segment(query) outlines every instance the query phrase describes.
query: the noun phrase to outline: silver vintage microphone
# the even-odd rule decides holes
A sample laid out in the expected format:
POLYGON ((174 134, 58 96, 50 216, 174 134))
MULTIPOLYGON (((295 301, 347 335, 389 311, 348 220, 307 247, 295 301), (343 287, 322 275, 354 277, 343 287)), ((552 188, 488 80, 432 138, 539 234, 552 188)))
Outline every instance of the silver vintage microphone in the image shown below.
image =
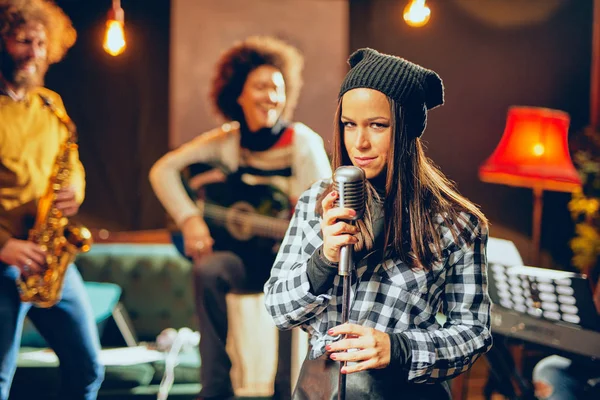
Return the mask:
MULTIPOLYGON (((333 178, 334 183, 338 196, 335 203, 336 207, 350 208, 354 210, 357 214, 348 222, 352 224, 363 217, 365 208, 365 175, 363 169, 353 166, 341 166, 336 169, 333 178)), ((350 302, 350 288, 351 272, 354 268, 353 253, 353 245, 345 245, 340 249, 338 269, 338 275, 343 278, 342 324, 348 322, 350 302)), ((347 363, 340 363, 340 367, 338 383, 338 400, 344 400, 346 391, 346 375, 341 373, 341 370, 347 363)))
MULTIPOLYGON (((341 166, 336 169, 333 178, 336 190, 339 195, 335 202, 335 207, 340 207, 353 209, 357 214, 349 221, 351 224, 363 217, 365 208, 365 175, 363 169, 353 166, 341 166)), ((352 245, 346 245, 341 248, 340 253, 340 258, 338 270, 338 275, 343 276, 349 275, 352 268, 352 245)))

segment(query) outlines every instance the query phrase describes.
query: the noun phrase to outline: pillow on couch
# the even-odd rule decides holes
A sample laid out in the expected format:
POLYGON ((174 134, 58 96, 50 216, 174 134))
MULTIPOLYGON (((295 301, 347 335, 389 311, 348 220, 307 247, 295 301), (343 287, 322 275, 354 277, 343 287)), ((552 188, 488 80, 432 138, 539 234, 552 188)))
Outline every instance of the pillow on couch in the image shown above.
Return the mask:
MULTIPOLYGON (((98 327, 100 337, 101 337, 104 326, 118 302, 121 295, 121 289, 118 285, 111 283, 89 282, 84 282, 85 287, 89 297, 93 311, 95 320, 98 327)), ((24 323, 21 341, 21 347, 29 347, 44 348, 49 346, 30 320, 26 318, 24 323)))

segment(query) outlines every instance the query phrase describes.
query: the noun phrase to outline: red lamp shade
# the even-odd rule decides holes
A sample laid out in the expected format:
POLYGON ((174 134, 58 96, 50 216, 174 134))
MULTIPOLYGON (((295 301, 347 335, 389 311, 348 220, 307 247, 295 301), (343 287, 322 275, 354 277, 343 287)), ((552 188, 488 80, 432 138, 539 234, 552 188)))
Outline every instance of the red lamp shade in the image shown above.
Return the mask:
POLYGON ((514 106, 509 109, 505 131, 497 147, 493 153, 479 169, 479 174, 481 181, 548 190, 570 192, 576 191, 581 185, 581 180, 572 163, 568 149, 567 137, 570 118, 566 112, 544 108, 514 106))

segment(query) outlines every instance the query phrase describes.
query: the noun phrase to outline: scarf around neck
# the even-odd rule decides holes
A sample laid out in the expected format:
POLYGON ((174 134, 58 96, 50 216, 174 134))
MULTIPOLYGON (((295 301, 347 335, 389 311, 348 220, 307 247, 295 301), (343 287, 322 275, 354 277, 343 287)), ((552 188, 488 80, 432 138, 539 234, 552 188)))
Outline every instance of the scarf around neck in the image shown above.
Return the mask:
POLYGON ((241 147, 253 151, 265 151, 272 147, 279 139, 283 133, 290 124, 290 122, 279 119, 273 127, 268 127, 262 128, 254 132, 250 132, 244 120, 240 121, 241 147))

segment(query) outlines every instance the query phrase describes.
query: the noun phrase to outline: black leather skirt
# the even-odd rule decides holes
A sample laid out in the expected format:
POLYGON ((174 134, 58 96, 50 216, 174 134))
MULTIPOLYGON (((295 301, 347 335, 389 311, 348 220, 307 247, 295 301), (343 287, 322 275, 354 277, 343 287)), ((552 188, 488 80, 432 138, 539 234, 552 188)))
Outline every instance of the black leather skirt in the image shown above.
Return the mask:
MULTIPOLYGON (((450 400, 451 398, 448 382, 443 382, 432 384, 418 384, 406 382, 406 372, 391 368, 363 371, 347 375, 346 382, 346 400, 353 400, 432 400, 450 400)), ((337 400, 338 390, 339 363, 325 355, 315 360, 311 360, 307 357, 303 363, 295 390, 292 396, 292 400, 337 400)))

